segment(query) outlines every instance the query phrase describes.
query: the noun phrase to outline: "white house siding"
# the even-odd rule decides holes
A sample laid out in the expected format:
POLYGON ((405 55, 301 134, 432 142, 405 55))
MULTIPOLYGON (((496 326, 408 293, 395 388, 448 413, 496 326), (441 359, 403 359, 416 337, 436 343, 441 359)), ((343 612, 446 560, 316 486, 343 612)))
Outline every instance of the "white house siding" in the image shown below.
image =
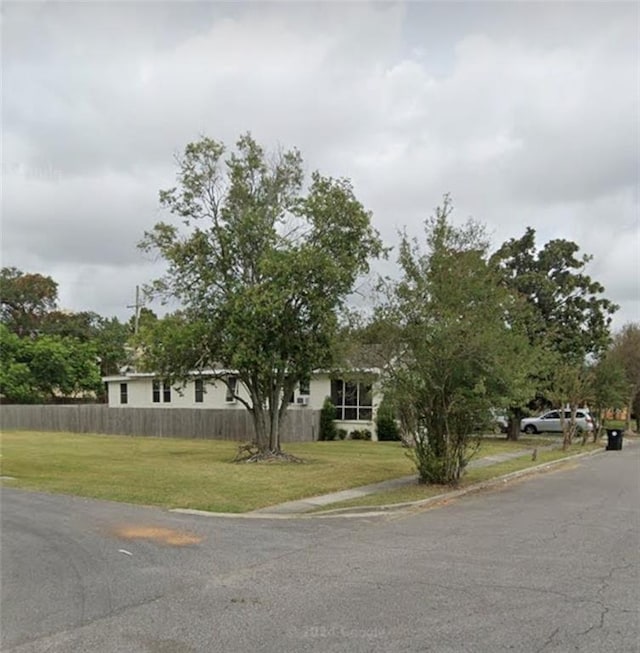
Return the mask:
MULTIPOLYGON (((184 408, 246 410, 240 401, 226 402, 227 385, 222 381, 207 380, 204 385, 203 401, 197 404, 195 400, 195 380, 189 380, 185 386, 176 385, 171 388, 171 402, 165 402, 162 384, 160 390, 160 402, 153 402, 153 374, 135 374, 107 377, 104 380, 108 388, 108 403, 109 407, 158 408, 184 408), (127 383, 127 405, 120 402, 120 383, 127 383)), ((331 396, 331 380, 329 374, 319 374, 311 377, 307 406, 297 402, 301 395, 297 387, 294 393, 294 402, 290 405, 289 410, 321 410, 326 398, 331 396)), ((372 416, 372 420, 336 420, 336 427, 348 432, 367 429, 372 432, 372 440, 377 440, 375 425, 375 416, 381 397, 380 389, 374 382, 372 416)), ((236 393, 249 401, 249 394, 239 381, 236 393)))
MULTIPOLYGON (((171 388, 170 401, 165 402, 163 381, 160 381, 160 402, 153 402, 153 383, 156 379, 151 376, 134 375, 118 377, 108 377, 105 381, 108 385, 108 402, 110 407, 123 407, 120 398, 120 383, 126 383, 128 388, 128 402, 125 406, 143 408, 195 408, 232 409, 245 408, 239 400, 231 402, 226 402, 227 385, 222 381, 207 380, 204 384, 203 402, 196 402, 195 395, 195 381, 188 381, 186 385, 174 384, 171 388)), ((244 399, 249 400, 248 391, 238 382, 237 394, 244 399)))

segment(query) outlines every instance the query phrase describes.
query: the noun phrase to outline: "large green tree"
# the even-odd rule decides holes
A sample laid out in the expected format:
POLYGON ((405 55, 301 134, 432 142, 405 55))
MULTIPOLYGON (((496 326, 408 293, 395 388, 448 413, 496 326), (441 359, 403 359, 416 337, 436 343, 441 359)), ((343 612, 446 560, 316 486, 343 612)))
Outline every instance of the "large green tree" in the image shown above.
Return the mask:
POLYGON ((59 310, 51 310, 43 315, 39 331, 41 334, 65 337, 72 337, 84 342, 88 341, 94 338, 101 318, 97 313, 89 311, 74 312, 59 310))
POLYGON ((98 376, 116 373, 128 358, 126 346, 131 331, 115 318, 108 319, 90 311, 73 312, 57 309, 57 284, 51 277, 23 272, 15 268, 3 268, 0 274, 1 313, 4 370, 2 380, 3 394, 8 400, 31 402, 72 395, 82 391, 96 391, 98 395, 104 393, 98 376))
MULTIPOLYGON (((506 286, 524 300, 526 308, 524 323, 531 347, 536 348, 543 364, 532 370, 531 382, 537 389, 532 394, 546 395, 551 385, 557 389, 560 384, 553 377, 554 369, 571 365, 579 370, 589 357, 596 357, 607 348, 610 338, 611 316, 618 308, 603 295, 604 287, 588 275, 585 269, 592 257, 579 254, 579 247, 576 243, 562 239, 551 240, 540 249, 536 247, 535 229, 527 228, 523 236, 506 241, 492 257, 492 263, 499 271, 506 286)), ((517 440, 524 404, 519 402, 511 405, 510 438, 517 440)))
POLYGON ((96 351, 92 343, 82 342, 74 338, 46 335, 35 338, 21 338, 3 325, 0 325, 0 392, 5 400, 18 403, 31 403, 44 402, 63 397, 69 397, 87 392, 98 392, 101 386, 100 373, 97 362, 96 351))
POLYGON ((104 376, 117 373, 122 366, 129 360, 127 345, 132 336, 133 327, 119 321, 116 317, 106 318, 94 312, 88 311, 77 312, 53 310, 43 315, 40 328, 40 335, 57 336, 63 338, 72 338, 81 343, 92 343, 95 350, 100 367, 100 373, 104 376))
POLYGON ((177 311, 158 318, 141 321, 139 331, 132 341, 139 354, 135 365, 143 371, 156 373, 162 378, 179 380, 186 375, 212 365, 207 349, 202 347, 207 338, 207 326, 203 321, 191 318, 184 311, 177 311))
POLYGON ((32 335, 40 331, 42 321, 48 312, 53 310, 57 303, 57 284, 51 277, 38 274, 25 273, 14 267, 4 267, 0 272, 0 321, 10 330, 20 336, 32 335))
MULTIPOLYGON (((591 404, 595 399, 595 376, 593 366, 583 362, 573 361, 555 357, 549 381, 545 389, 548 398, 556 405, 561 407, 567 404, 570 408, 570 419, 565 420, 565 410, 560 410, 560 422, 563 435, 563 451, 569 447, 574 437, 579 431, 576 421, 577 407, 591 404)), ((586 443, 587 433, 582 431, 583 444, 586 443)))
POLYGON ((146 233, 141 245, 144 250, 157 252, 168 262, 167 274, 153 285, 154 292, 180 300, 185 321, 192 325, 189 337, 197 340, 180 345, 187 355, 173 364, 173 377, 185 377, 191 370, 216 364, 236 371, 250 398, 237 397, 252 414, 257 444, 262 453, 280 453, 280 428, 292 389, 315 368, 330 365, 338 314, 359 275, 368 271, 368 260, 382 252, 380 240, 372 227, 369 213, 356 198, 350 182, 313 173, 306 188, 301 155, 296 149, 269 154, 248 134, 240 137, 230 154, 224 144, 206 137, 188 145, 179 160, 176 187, 160 192, 160 200, 181 226, 162 222, 146 233))
MULTIPOLYGON (((640 395, 640 323, 627 323, 619 332, 615 334, 609 354, 611 362, 622 375, 624 390, 624 404, 626 408, 627 418, 626 428, 630 431, 632 416, 640 395)), ((640 419, 636 415, 636 420, 640 419)))
POLYGON ((508 324, 507 316, 519 311, 518 303, 507 289, 500 284, 497 271, 488 264, 488 241, 481 226, 471 222, 462 227, 455 227, 450 220, 451 205, 447 196, 443 205, 425 225, 425 245, 402 237, 399 258, 403 278, 393 287, 391 299, 386 310, 391 322, 400 325, 397 353, 389 367, 388 392, 393 398, 405 432, 409 431, 415 439, 414 455, 421 482, 457 483, 474 449, 475 433, 488 423, 491 408, 506 403, 519 382, 519 366, 527 355, 527 339, 518 329, 508 324))
POLYGON ((620 366, 616 356, 610 347, 592 367, 593 377, 593 406, 597 421, 597 426, 593 434, 593 441, 596 443, 601 434, 601 429, 606 423, 608 411, 623 408, 626 404, 628 397, 628 387, 626 382, 624 369, 620 366))
POLYGON ((128 325, 121 322, 115 316, 111 318, 99 317, 95 332, 91 340, 95 348, 98 357, 101 375, 105 376, 118 373, 121 368, 131 359, 128 344, 132 337, 131 331, 128 325))

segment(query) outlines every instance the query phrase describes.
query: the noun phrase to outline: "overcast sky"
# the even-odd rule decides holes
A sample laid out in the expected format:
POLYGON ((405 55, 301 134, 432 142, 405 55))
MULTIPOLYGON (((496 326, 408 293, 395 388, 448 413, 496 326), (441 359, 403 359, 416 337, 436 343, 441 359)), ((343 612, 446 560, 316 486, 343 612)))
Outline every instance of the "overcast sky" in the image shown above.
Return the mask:
POLYGON ((160 266, 135 248, 144 231, 161 218, 157 192, 174 184, 174 155, 202 134, 231 144, 248 129, 265 146, 299 147, 308 170, 352 178, 358 198, 372 211, 375 225, 390 245, 401 227, 416 235, 445 192, 451 193, 459 221, 471 216, 486 224, 496 246, 534 226, 540 246, 552 238, 569 238, 594 257, 588 271, 621 307, 613 325, 640 320, 639 109, 639 3, 404 2, 239 3, 206 2, 44 3, 2 2, 2 265, 52 276, 58 282, 61 307, 129 318, 136 288, 156 277, 160 266))

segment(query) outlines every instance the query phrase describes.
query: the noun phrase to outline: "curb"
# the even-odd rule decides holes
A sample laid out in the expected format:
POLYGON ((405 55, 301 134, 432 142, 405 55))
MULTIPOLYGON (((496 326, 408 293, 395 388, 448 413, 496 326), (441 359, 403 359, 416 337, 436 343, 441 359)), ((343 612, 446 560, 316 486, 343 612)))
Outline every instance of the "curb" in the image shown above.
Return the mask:
POLYGON ((300 518, 305 513, 292 513, 288 514, 268 513, 247 512, 243 513, 233 513, 215 512, 195 509, 183 508, 168 509, 168 512, 182 514, 207 517, 220 517, 236 519, 285 519, 300 518))
POLYGON ((548 469, 578 458, 588 457, 606 452, 605 448, 577 454, 513 472, 484 481, 479 482, 461 489, 448 491, 428 498, 414 501, 380 506, 338 508, 321 512, 314 512, 314 517, 367 516, 399 511, 411 508, 425 507, 433 503, 438 503, 446 500, 453 499, 496 486, 505 484, 513 480, 530 475, 547 471, 548 469))
MULTIPOLYGON (((339 508, 311 513, 270 513, 266 512, 224 513, 184 508, 169 509, 169 512, 183 514, 210 517, 222 517, 240 519, 266 519, 273 520, 331 518, 369 517, 380 516, 412 508, 421 508, 447 500, 453 499, 496 486, 505 484, 518 478, 544 472, 549 469, 572 460, 593 456, 607 452, 605 446, 595 450, 572 455, 556 460, 530 467, 474 484, 462 489, 445 492, 428 498, 415 501, 377 506, 339 508)), ((627 441, 627 446, 635 446, 638 441, 627 441)))

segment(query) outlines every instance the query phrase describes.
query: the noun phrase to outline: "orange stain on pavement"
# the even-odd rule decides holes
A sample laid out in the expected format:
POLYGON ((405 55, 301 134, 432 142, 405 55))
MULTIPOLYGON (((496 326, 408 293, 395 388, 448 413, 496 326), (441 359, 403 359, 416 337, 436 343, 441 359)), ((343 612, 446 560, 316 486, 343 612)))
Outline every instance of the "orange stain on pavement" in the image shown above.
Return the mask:
POLYGON ((124 539, 133 540, 139 539, 152 541, 173 546, 186 546, 196 544, 202 541, 203 537, 190 533, 162 527, 131 525, 123 525, 115 528, 112 532, 117 536, 124 539))

